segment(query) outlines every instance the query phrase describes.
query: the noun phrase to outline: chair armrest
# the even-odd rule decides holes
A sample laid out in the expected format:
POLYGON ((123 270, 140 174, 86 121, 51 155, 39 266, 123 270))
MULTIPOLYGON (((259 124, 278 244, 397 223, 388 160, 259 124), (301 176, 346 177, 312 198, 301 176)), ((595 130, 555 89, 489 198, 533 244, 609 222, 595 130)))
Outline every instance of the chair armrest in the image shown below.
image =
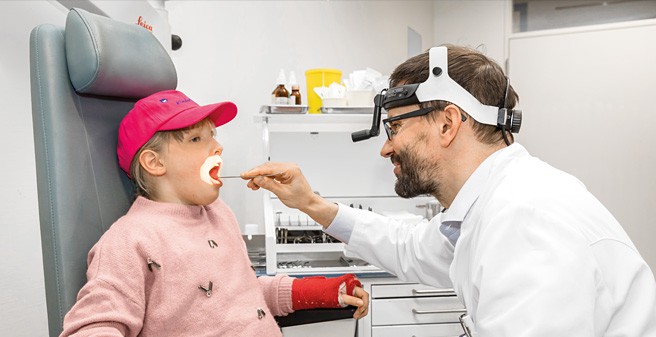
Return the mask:
POLYGON ((275 319, 281 328, 286 327, 307 324, 323 322, 343 319, 352 318, 358 307, 353 306, 349 306, 345 308, 312 309, 302 310, 298 310, 286 316, 277 316, 275 319))

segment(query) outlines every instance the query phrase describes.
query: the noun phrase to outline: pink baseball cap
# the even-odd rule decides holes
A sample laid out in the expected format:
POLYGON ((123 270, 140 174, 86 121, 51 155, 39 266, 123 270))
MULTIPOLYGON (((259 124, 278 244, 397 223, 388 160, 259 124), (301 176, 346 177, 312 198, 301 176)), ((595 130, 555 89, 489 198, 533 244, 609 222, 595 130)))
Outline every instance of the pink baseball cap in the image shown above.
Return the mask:
POLYGON ((168 90, 156 93, 139 100, 123 119, 120 124, 118 134, 117 154, 120 168, 130 176, 130 166, 133 158, 142 146, 146 144, 156 132, 181 129, 195 124, 209 116, 216 127, 226 124, 237 115, 237 106, 231 102, 222 102, 208 105, 200 106, 181 92, 174 90, 168 90))

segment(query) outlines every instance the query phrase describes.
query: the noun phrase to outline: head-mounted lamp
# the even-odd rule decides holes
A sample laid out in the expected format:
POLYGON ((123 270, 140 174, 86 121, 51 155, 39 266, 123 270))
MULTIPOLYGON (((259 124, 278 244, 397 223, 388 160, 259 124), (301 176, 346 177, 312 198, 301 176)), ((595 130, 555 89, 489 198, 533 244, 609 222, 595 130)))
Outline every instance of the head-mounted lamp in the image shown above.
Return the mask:
POLYGON ((516 110, 505 108, 505 103, 508 94, 509 82, 507 83, 503 107, 497 107, 482 104, 472 95, 448 76, 448 59, 447 46, 432 47, 429 52, 429 77, 424 83, 410 84, 384 90, 374 98, 374 110, 372 128, 352 133, 352 140, 356 142, 378 136, 380 131, 380 123, 382 114, 381 109, 387 110, 398 107, 438 100, 448 101, 458 106, 473 118, 480 123, 499 127, 505 136, 506 130, 517 133, 521 126, 522 115, 520 110, 516 110))

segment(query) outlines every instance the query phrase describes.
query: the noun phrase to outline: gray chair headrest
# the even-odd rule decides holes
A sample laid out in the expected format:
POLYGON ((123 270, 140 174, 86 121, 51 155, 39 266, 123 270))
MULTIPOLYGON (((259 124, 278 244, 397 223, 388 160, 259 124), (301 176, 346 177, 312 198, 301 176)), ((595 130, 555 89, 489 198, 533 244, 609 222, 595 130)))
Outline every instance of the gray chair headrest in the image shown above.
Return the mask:
POLYGON ((174 65, 167 52, 152 33, 138 26, 116 21, 102 16, 93 14, 81 9, 74 8, 67 14, 65 33, 65 42, 66 56, 69 74, 73 86, 78 93, 106 96, 133 98, 141 98, 162 90, 175 89, 177 85, 177 74, 174 65))

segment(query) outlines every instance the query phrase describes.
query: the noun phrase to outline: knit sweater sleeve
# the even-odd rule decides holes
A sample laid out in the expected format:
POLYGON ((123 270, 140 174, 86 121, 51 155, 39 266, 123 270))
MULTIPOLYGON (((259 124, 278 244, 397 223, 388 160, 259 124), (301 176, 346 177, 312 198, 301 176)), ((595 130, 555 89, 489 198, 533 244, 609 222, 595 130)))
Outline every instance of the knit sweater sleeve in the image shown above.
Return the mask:
POLYGON ((292 286, 293 278, 280 274, 275 276, 262 276, 258 278, 266 303, 271 312, 275 316, 284 316, 295 311, 292 308, 292 294, 291 290, 292 286))
POLYGON ((137 336, 141 330, 143 317, 143 308, 139 305, 120 294, 120 291, 110 284, 100 279, 96 279, 87 283, 79 292, 76 304, 66 316, 64 322, 64 330, 60 336, 80 337, 85 336, 137 336))
POLYGON ((88 336, 137 336, 142 329, 145 312, 145 289, 146 276, 139 252, 134 243, 110 229, 90 251, 88 259, 87 282, 78 293, 77 300, 75 304, 64 318, 64 330, 60 336, 71 336, 75 337, 88 336))

